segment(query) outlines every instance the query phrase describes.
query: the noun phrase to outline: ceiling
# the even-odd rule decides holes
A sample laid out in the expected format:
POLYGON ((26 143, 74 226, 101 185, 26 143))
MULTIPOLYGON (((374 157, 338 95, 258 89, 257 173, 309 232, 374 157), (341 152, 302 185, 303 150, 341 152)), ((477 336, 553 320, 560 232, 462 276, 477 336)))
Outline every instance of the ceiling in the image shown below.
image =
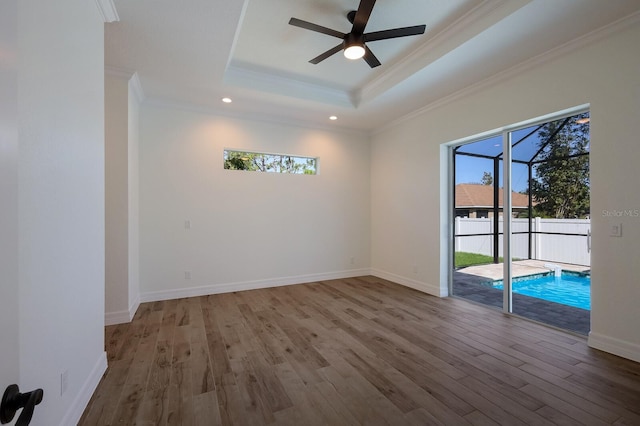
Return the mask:
POLYGON ((288 25, 289 18, 294 17, 347 33, 352 28, 346 17, 348 11, 358 9, 358 0, 140 0, 112 0, 120 20, 105 25, 105 63, 108 68, 128 72, 137 72, 145 97, 145 102, 176 105, 234 116, 314 126, 373 131, 414 111, 568 43, 640 11, 639 0, 378 0, 365 32, 426 24, 425 35, 371 42, 367 44, 383 64, 373 70, 362 60, 350 61, 339 53, 314 66, 309 60, 336 45, 340 41, 333 37, 288 25), (234 103, 222 104, 221 97, 231 97, 234 103), (338 115, 338 120, 329 122, 329 115, 338 115))

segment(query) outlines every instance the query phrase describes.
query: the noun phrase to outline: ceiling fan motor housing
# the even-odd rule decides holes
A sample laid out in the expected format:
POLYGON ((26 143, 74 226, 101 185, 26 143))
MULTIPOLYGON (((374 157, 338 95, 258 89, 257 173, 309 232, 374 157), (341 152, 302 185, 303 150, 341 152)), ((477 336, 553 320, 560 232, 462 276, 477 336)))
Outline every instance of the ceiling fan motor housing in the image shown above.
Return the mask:
POLYGON ((357 45, 361 46, 364 45, 363 35, 358 35, 351 33, 349 33, 345 35, 344 40, 344 47, 347 48, 351 46, 357 45))
POLYGON ((350 23, 353 24, 355 18, 356 12, 357 11, 353 10, 347 13, 347 18, 350 23))

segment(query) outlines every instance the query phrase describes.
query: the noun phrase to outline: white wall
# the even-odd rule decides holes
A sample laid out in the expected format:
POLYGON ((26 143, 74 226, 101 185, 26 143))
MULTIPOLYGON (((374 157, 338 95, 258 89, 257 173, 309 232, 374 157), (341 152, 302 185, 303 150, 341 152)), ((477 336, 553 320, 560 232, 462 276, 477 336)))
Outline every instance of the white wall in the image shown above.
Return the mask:
POLYGON ((140 299, 139 252, 139 119, 140 109, 138 96, 133 84, 133 79, 128 80, 128 169, 127 173, 128 179, 128 295, 128 309, 130 318, 132 318, 139 304, 140 299))
POLYGON ((143 104, 141 112, 140 164, 140 282, 143 301, 300 282, 366 273, 370 265, 370 223, 369 144, 365 135, 339 133, 242 120, 143 104), (223 170, 223 148, 228 148, 315 157, 319 157, 320 174, 313 176, 223 170), (191 229, 185 229, 185 221, 190 221, 191 229), (191 272, 191 279, 185 279, 185 272, 191 272))
POLYGON ((17 0, 7 0, 0 4, 0 200, 1 206, 0 211, 0 340, 1 344, 0 365, 0 391, 4 392, 5 387, 19 381, 19 321, 18 232, 18 140, 17 103, 17 65, 15 56, 17 48, 17 0))
POLYGON ((106 320, 107 324, 127 321, 117 321, 121 316, 128 320, 129 295, 129 211, 129 167, 128 162, 129 156, 128 137, 129 139, 128 113, 128 79, 108 73, 105 76, 105 300, 106 320))
POLYGON ((105 78, 105 253, 105 321, 107 325, 130 322, 139 304, 139 231, 138 208, 139 202, 138 179, 139 102, 132 84, 133 79, 130 72, 108 69, 105 78))
POLYGON ((63 0, 52 2, 21 0, 18 4, 17 28, 19 61, 18 74, 18 127, 19 131, 18 184, 18 247, 20 386, 23 390, 44 388, 44 398, 35 413, 32 425, 75 424, 106 367, 104 348, 104 73, 103 22, 93 1, 63 0), (69 386, 61 396, 61 373, 67 371, 69 386))
POLYGON ((640 194, 637 190, 640 153, 637 143, 637 119, 640 113, 640 56, 634 54, 640 41, 640 27, 637 20, 614 34, 609 34, 585 47, 573 46, 555 58, 509 76, 502 76, 490 86, 482 86, 444 102, 374 135, 372 149, 372 266, 377 274, 396 278, 399 282, 420 287, 433 294, 447 294, 447 272, 448 210, 446 157, 441 144, 580 105, 591 104, 591 195, 593 244, 592 259, 592 330, 589 341, 591 345, 640 361, 640 311, 637 306, 640 301, 640 267, 636 259, 640 246, 640 217, 625 217, 614 220, 601 214, 603 210, 640 209, 640 194), (619 221, 623 226, 623 238, 609 238, 609 225, 619 221), (417 273, 411 268, 417 264, 417 273))
POLYGON ((438 247, 441 235, 438 229, 439 171, 440 166, 437 148, 424 142, 434 136, 431 129, 425 130, 418 119, 396 127, 392 130, 375 135, 372 139, 371 177, 372 199, 371 213, 372 217, 372 268, 375 275, 436 295, 446 295, 439 286, 438 273, 440 262, 438 247))

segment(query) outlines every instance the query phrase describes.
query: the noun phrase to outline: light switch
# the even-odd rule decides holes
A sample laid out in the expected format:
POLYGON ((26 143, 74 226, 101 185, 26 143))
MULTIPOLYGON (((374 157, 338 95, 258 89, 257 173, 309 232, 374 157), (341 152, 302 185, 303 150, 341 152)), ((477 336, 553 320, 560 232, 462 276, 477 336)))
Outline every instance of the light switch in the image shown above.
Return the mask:
POLYGON ((622 235, 622 224, 612 224, 610 228, 610 236, 613 237, 621 237, 622 235))

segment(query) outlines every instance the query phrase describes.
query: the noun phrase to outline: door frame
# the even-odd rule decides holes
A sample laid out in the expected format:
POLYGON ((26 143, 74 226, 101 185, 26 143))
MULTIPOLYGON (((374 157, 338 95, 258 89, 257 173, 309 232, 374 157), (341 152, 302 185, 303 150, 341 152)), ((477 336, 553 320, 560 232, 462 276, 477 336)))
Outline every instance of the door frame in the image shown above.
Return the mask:
POLYGON ((448 180, 442 188, 446 188, 447 196, 443 198, 449 200, 447 223, 448 234, 447 249, 447 262, 448 266, 447 283, 447 290, 449 295, 453 295, 453 274, 455 266, 455 176, 455 167, 454 154, 457 147, 499 135, 502 135, 503 151, 503 189, 503 241, 503 301, 502 312, 513 315, 512 280, 512 230, 511 221, 512 217, 511 176, 511 151, 512 145, 511 136, 513 132, 529 127, 569 117, 590 111, 590 104, 581 105, 520 122, 480 133, 444 144, 447 152, 446 175, 448 180))

